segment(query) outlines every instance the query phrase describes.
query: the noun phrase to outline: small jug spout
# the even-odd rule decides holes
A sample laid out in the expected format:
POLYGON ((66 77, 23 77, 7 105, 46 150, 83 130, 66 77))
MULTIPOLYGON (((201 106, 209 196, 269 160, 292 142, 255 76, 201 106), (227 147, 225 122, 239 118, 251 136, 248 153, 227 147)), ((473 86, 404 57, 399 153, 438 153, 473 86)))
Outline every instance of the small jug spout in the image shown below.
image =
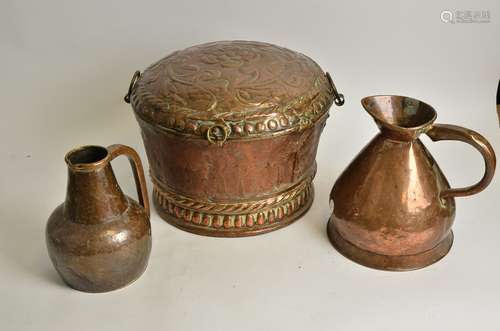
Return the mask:
POLYGON ((383 133, 396 139, 409 140, 414 140, 422 133, 428 130, 437 117, 436 111, 428 104, 416 99, 404 96, 392 95, 377 95, 363 98, 361 101, 363 107, 373 118, 383 133))

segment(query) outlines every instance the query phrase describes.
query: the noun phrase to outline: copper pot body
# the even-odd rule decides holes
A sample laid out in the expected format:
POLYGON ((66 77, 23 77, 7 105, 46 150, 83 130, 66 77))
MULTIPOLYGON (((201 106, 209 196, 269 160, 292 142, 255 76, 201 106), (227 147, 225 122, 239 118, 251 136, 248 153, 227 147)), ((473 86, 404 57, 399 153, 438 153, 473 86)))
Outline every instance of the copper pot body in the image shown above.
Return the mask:
POLYGON ((125 145, 112 145, 107 148, 96 146, 86 146, 70 151, 65 158, 68 164, 68 180, 66 200, 55 209, 48 219, 46 230, 46 242, 49 254, 55 268, 66 284, 75 289, 87 292, 106 292, 123 287, 140 277, 146 268, 151 249, 151 230, 149 218, 149 202, 141 162, 135 151, 125 145), (118 155, 127 155, 133 168, 139 195, 139 203, 122 193, 109 162, 118 155))
POLYGON ((314 61, 303 55, 281 47, 265 43, 244 41, 224 41, 200 45, 176 52, 152 65, 143 72, 135 74, 125 100, 131 103, 140 126, 149 163, 154 189, 153 194, 155 207, 162 218, 174 226, 197 234, 222 237, 236 237, 260 234, 286 226, 306 212, 313 200, 312 182, 316 169, 315 158, 320 135, 327 119, 329 108, 334 101, 341 106, 344 97, 338 94, 331 78, 314 61))
POLYGON ((254 235, 271 231, 291 223, 308 210, 313 200, 313 189, 312 182, 316 169, 315 157, 320 136, 325 120, 317 123, 314 127, 302 132, 272 138, 249 141, 230 141, 221 146, 214 145, 205 140, 195 139, 188 139, 164 132, 139 119, 150 167, 150 172, 154 186, 153 195, 155 206, 161 217, 173 225, 187 231, 210 236, 241 236, 254 235))
POLYGON ((437 114, 432 107, 415 99, 399 96, 375 96, 363 99, 362 104, 379 125, 380 131, 358 155, 336 181, 330 194, 333 210, 328 226, 328 235, 335 247, 344 255, 357 262, 370 267, 388 270, 409 270, 424 267, 444 257, 451 247, 453 240, 452 226, 455 215, 455 197, 474 194, 484 189, 490 182, 494 173, 496 160, 493 149, 484 137, 474 131, 453 125, 433 124, 437 114), (452 189, 436 161, 418 138, 423 132, 433 140, 459 140, 470 144, 480 151, 484 158, 486 169, 481 182, 466 188, 452 189))

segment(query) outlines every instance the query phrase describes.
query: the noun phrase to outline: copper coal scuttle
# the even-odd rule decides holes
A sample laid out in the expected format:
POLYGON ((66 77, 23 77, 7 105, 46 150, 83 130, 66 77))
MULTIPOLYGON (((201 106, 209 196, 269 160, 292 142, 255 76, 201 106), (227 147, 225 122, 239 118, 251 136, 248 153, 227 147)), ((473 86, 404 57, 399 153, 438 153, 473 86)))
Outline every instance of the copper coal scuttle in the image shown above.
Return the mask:
POLYGON ((255 235, 271 231, 288 225, 308 210, 313 200, 312 182, 316 169, 315 157, 320 136, 332 102, 342 106, 344 97, 338 93, 330 77, 313 60, 299 53, 267 43, 240 41, 206 43, 175 52, 152 65, 141 74, 136 72, 125 100, 131 103, 140 126, 150 167, 150 172, 154 187, 154 204, 160 216, 173 225, 187 231, 203 235, 229 237, 255 235))

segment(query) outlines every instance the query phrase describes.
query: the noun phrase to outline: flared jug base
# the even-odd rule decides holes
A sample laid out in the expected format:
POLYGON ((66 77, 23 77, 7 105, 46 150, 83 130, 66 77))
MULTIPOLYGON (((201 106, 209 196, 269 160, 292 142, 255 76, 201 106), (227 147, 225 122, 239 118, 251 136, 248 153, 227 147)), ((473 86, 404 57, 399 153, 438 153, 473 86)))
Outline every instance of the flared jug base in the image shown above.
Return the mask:
POLYGON ((452 230, 438 245, 431 249, 414 255, 396 255, 392 256, 379 254, 362 249, 354 245, 342 237, 337 230, 331 219, 328 223, 327 230, 328 236, 332 244, 336 250, 349 259, 359 264, 375 269, 391 271, 408 271, 423 268, 432 264, 443 258, 449 251, 453 243, 453 234, 452 230))

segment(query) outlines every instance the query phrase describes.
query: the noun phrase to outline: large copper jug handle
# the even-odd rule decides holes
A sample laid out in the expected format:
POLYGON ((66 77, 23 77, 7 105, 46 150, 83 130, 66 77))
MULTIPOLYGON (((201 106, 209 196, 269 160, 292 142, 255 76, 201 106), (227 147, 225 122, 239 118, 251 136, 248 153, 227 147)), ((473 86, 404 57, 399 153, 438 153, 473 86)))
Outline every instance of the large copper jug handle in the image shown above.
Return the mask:
POLYGON ((496 159, 494 151, 489 142, 480 134, 472 130, 458 126, 445 124, 434 124, 426 133, 433 141, 448 140, 458 140, 469 144, 478 150, 483 156, 485 164, 485 172, 481 180, 477 184, 462 188, 453 188, 444 190, 440 193, 441 198, 467 196, 478 193, 486 188, 492 180, 495 171, 496 163, 496 159))
POLYGON ((130 147, 123 145, 119 144, 115 144, 107 147, 108 152, 110 156, 110 161, 119 156, 122 155, 126 156, 129 160, 134 174, 135 183, 137 188, 137 192, 139 203, 143 206, 148 217, 150 216, 150 208, 147 189, 143 168, 140 158, 136 151, 130 147))

